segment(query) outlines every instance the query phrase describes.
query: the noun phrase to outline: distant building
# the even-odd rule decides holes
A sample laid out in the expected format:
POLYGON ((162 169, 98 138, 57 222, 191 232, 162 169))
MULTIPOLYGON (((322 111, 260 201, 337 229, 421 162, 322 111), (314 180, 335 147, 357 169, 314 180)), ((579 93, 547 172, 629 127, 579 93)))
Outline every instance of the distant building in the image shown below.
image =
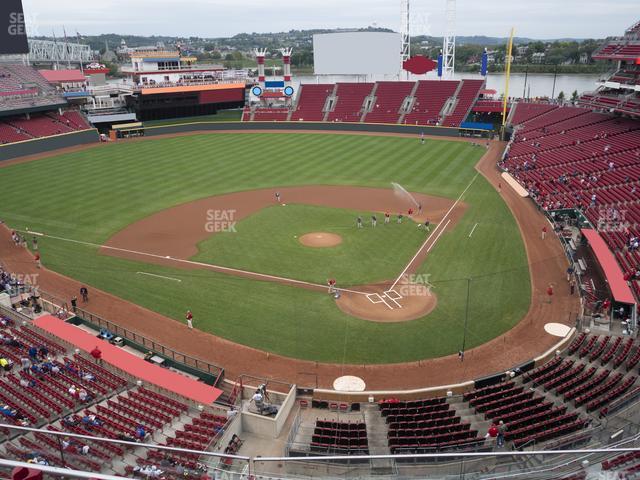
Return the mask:
POLYGON ((532 54, 531 59, 532 63, 539 64, 543 63, 545 59, 546 55, 544 52, 537 52, 532 54))

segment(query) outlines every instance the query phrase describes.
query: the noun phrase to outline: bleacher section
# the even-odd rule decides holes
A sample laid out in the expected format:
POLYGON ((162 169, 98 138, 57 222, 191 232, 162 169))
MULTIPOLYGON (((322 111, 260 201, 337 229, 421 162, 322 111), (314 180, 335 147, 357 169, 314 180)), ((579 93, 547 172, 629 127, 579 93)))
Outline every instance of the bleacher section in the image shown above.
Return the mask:
POLYGON ((334 85, 330 84, 307 84, 301 86, 296 110, 291 117, 291 121, 313 121, 318 122, 324 119, 325 112, 323 111, 328 97, 330 96, 334 89, 334 85))
POLYGON ((66 103, 63 98, 58 95, 55 90, 37 70, 31 67, 19 64, 0 64, 0 97, 2 100, 0 103, 0 111, 8 111, 13 110, 28 109, 36 107, 57 106, 66 103))
POLYGON ((581 96, 579 101, 581 105, 606 111, 610 111, 633 117, 640 117, 640 96, 636 89, 640 82, 640 65, 637 60, 640 56, 640 37, 638 33, 638 22, 626 31, 623 37, 609 39, 591 56, 595 59, 609 61, 619 69, 594 92, 588 93, 581 96))
POLYGON ((366 424, 361 422, 344 422, 321 420, 317 420, 310 446, 310 450, 315 453, 342 455, 365 455, 369 454, 367 435, 366 424))
MULTIPOLYGON (((383 81, 371 83, 303 84, 300 89, 297 104, 294 111, 287 107, 278 108, 257 106, 247 107, 243 112, 242 121, 318 121, 363 123, 381 123, 415 125, 441 125, 457 127, 466 119, 484 84, 483 80, 446 81, 436 80, 421 80, 417 82, 397 81, 383 81), (441 114, 448 101, 455 102, 455 108, 444 120, 441 114)), ((490 103, 493 112, 497 107, 490 103)))
POLYGON ((0 119, 0 144, 12 143, 19 141, 50 136, 77 131, 84 130, 91 128, 81 113, 74 111, 68 111, 61 114, 51 112, 42 114, 32 114, 28 119, 24 117, 7 117, 0 119))
MULTIPOLYGON (((170 397, 155 391, 153 386, 136 386, 118 372, 80 354, 72 352, 35 326, 23 325, 19 327, 9 318, 2 317, 0 332, 0 357, 14 363, 0 375, 0 420, 5 423, 42 428, 46 430, 137 442, 154 443, 204 451, 226 427, 227 416, 210 411, 199 411, 189 405, 189 401, 178 396, 170 397)), ((8 437, 9 430, 0 431, 0 455, 24 461, 35 457, 46 460, 49 465, 101 472, 136 475, 146 465, 158 465, 161 460, 171 461, 166 470, 184 472, 174 478, 204 473, 196 455, 179 453, 166 455, 150 449, 143 457, 132 455, 134 448, 88 440, 64 440, 41 433, 25 433, 8 437), (62 447, 64 458, 59 455, 62 447)))
POLYGON ((471 428, 471 423, 461 421, 461 416, 457 415, 445 397, 410 401, 384 401, 380 403, 380 410, 388 425, 388 440, 390 452, 399 454, 418 453, 429 453, 437 450, 441 451, 455 449, 475 447, 484 443, 484 439, 480 438, 477 430, 471 428))
POLYGON ((484 84, 484 80, 462 80, 462 84, 457 95, 457 103, 453 112, 449 115, 445 117, 443 125, 451 127, 458 127, 463 122, 464 122, 470 111, 472 106, 477 99, 484 84))
POLYGON ((377 82, 377 87, 375 93, 375 100, 372 110, 365 115, 364 120, 365 123, 398 123, 401 114, 400 109, 404 101, 411 93, 416 82, 377 82))
POLYGON ((578 208, 595 227, 599 228, 603 237, 616 257, 631 284, 636 297, 640 295, 640 282, 632 277, 640 264, 640 252, 628 248, 632 239, 640 235, 640 128, 640 122, 572 107, 557 107, 545 109, 539 105, 534 108, 527 104, 517 104, 513 121, 524 119, 516 128, 510 145, 501 167, 507 170, 529 191, 536 202, 546 210, 565 208, 578 208), (611 225, 611 219, 615 219, 615 225, 611 225))
POLYGON ((370 83, 338 83, 336 94, 337 99, 334 108, 330 113, 327 120, 331 122, 360 122, 363 111, 362 110, 365 98, 371 94, 374 84, 370 83))
POLYGON ((415 100, 411 112, 405 116, 403 123, 409 125, 435 125, 439 123, 440 119, 440 114, 447 100, 454 95, 459 83, 458 81, 420 80, 415 93, 415 100))

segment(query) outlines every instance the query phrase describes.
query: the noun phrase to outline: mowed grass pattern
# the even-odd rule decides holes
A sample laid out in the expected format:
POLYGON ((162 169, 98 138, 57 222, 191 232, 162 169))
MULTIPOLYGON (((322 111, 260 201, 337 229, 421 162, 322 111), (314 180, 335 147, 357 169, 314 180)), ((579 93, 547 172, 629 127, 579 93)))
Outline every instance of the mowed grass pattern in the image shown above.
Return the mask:
POLYGON ((237 223, 233 232, 221 232, 200 243, 198 247, 200 252, 193 260, 306 281, 324 285, 328 278, 335 278, 342 287, 367 284, 396 278, 404 265, 410 260, 428 236, 425 228, 418 228, 416 223, 406 218, 401 224, 397 224, 395 215, 392 222, 385 226, 383 214, 377 213, 377 227, 371 225, 371 212, 358 212, 345 209, 326 208, 316 206, 286 204, 286 206, 270 206, 237 223), (314 232, 324 232, 338 234, 343 242, 330 248, 316 248, 302 245, 299 240, 300 236, 314 232), (357 229, 356 219, 359 214, 363 220, 363 228, 357 229))
MULTIPOLYGON (((444 234, 420 270, 430 275, 439 299, 438 308, 428 317, 407 323, 379 324, 349 317, 338 310, 330 296, 272 283, 249 280, 208 271, 185 271, 97 255, 97 248, 46 238, 39 242, 45 266, 181 321, 187 307, 194 311, 196 327, 244 344, 298 358, 347 363, 382 363, 408 361, 454 353, 462 346, 467 277, 472 277, 467 342, 467 348, 486 342, 515 325, 529 307, 530 287, 526 257, 515 221, 501 199, 482 177, 478 177, 464 197, 469 207, 455 231, 444 234), (182 279, 181 284, 138 274, 138 270, 182 279), (471 240, 467 237, 476 222, 478 226, 471 240)), ((429 140, 423 145, 416 139, 351 135, 287 134, 254 134, 208 134, 105 145, 83 151, 0 169, 4 194, 0 215, 12 228, 29 228, 52 235, 100 244, 128 224, 170 206, 220 193, 290 185, 339 184, 389 188, 390 182, 398 182, 408 189, 455 199, 477 174, 473 167, 485 150, 466 143, 429 140)))

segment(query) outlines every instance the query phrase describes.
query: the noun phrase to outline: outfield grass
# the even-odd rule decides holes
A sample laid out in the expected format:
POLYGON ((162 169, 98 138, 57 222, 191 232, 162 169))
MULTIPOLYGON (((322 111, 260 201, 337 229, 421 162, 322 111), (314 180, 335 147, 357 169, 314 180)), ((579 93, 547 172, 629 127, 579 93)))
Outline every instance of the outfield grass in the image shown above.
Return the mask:
MULTIPOLYGON (((408 361, 454 353, 462 346, 468 277, 470 284, 467 348, 486 342, 515 325, 529 307, 530 285, 525 252, 515 221, 498 195, 482 177, 477 178, 464 197, 469 207, 454 231, 444 234, 420 270, 429 275, 438 295, 438 308, 428 316, 408 323, 380 324, 353 318, 342 313, 328 296, 297 288, 240 278, 209 271, 186 271, 98 255, 97 248, 46 238, 39 241, 43 262, 47 267, 171 317, 181 320, 187 307, 194 311, 197 327, 243 344, 290 356, 321 361, 372 363, 408 361), (181 284, 136 274, 137 270, 180 278, 181 284), (477 222, 473 237, 467 236, 477 222)), ((1 168, 3 194, 0 217, 15 229, 27 227, 53 235, 101 244, 124 226, 169 206, 221 193, 281 186, 324 184, 354 185, 387 188, 393 180, 414 191, 456 199, 475 176, 473 166, 485 150, 466 143, 429 140, 422 146, 417 139, 352 135, 282 134, 213 134, 108 144, 94 149, 1 168)), ((264 248, 264 241, 256 240, 255 249, 264 248)))
POLYGON ((396 278, 427 237, 426 230, 417 228, 416 223, 407 219, 399 225, 394 222, 385 226, 381 214, 376 229, 370 226, 369 216, 355 211, 306 205, 287 204, 286 206, 273 206, 264 209, 239 222, 234 229, 238 231, 217 234, 199 244, 199 253, 193 260, 323 284, 330 278, 338 278, 342 287, 374 283, 378 281, 396 278), (305 234, 320 231, 341 235, 342 243, 330 248, 312 248, 301 244, 297 238, 305 234), (365 228, 357 229, 355 220, 358 215, 363 215, 365 228), (261 247, 256 248, 257 241, 261 247))

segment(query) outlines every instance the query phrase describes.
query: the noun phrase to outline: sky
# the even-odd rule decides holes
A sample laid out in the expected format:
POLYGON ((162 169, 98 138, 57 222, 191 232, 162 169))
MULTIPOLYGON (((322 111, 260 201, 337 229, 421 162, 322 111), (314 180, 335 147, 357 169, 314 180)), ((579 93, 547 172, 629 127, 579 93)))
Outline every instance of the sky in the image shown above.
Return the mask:
MULTIPOLYGON (((79 32, 84 35, 111 33, 141 35, 194 36, 209 38, 232 36, 239 33, 288 31, 292 29, 384 27, 400 30, 400 0, 133 0, 23 0, 28 31, 32 35, 62 35, 64 25, 68 36, 79 32)), ((456 35, 480 35, 506 37, 513 26, 517 36, 542 39, 557 38, 599 38, 622 34, 624 30, 640 18, 639 0, 486 0, 457 0, 456 35)), ((413 35, 423 34, 441 36, 444 32, 445 0, 411 0, 412 18, 411 31, 413 35)))

